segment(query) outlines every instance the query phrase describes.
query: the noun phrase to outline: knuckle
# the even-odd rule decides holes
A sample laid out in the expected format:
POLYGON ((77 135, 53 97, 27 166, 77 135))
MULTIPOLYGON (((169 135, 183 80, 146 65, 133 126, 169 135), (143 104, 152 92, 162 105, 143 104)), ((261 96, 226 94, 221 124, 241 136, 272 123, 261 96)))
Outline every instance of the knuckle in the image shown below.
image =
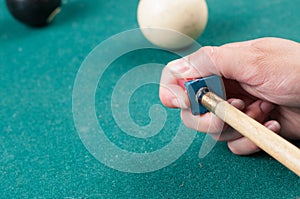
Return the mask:
POLYGON ((211 136, 214 140, 222 142, 227 141, 224 137, 223 135, 222 137, 222 133, 212 133, 210 134, 211 136))
POLYGON ((220 134, 212 133, 210 134, 213 139, 217 141, 222 141, 220 139, 221 135, 220 134))
POLYGON ((227 144, 229 149, 233 154, 237 155, 241 155, 241 152, 239 148, 235 146, 233 146, 229 143, 227 144))
POLYGON ((222 59, 221 54, 220 52, 219 54, 218 47, 210 46, 205 46, 207 47, 202 47, 201 50, 202 50, 204 54, 206 54, 212 63, 216 66, 218 66, 219 61, 222 59))
POLYGON ((260 148, 252 142, 250 142, 252 143, 247 146, 250 152, 252 153, 256 152, 260 150, 260 148))
POLYGON ((202 132, 217 134, 220 134, 221 130, 222 132, 224 122, 215 116, 210 113, 206 113, 209 114, 206 119, 198 123, 198 127, 197 129, 202 132))
POLYGON ((268 78, 267 71, 269 71, 271 67, 272 63, 272 53, 268 48, 266 42, 262 39, 258 40, 253 41, 249 47, 249 52, 247 55, 247 64, 251 72, 247 76, 247 82, 252 85, 255 86, 261 85, 265 83, 267 78, 268 78))
POLYGON ((268 46, 265 40, 263 39, 258 39, 260 40, 255 40, 250 47, 250 51, 252 56, 250 58, 250 64, 251 66, 256 68, 260 68, 264 66, 268 66, 269 64, 269 58, 272 54, 268 48, 268 46))

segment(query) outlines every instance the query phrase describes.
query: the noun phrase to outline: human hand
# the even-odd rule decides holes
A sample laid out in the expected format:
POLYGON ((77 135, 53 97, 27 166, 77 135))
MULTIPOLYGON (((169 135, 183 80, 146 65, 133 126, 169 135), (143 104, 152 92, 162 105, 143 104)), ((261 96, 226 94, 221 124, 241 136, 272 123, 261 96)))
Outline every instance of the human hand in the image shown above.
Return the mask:
POLYGON ((162 73, 160 91, 160 99, 165 106, 173 108, 181 108, 181 117, 186 126, 202 132, 208 132, 216 139, 220 141, 227 141, 229 149, 235 154, 244 155, 250 154, 260 150, 254 143, 231 128, 226 125, 223 126, 223 122, 211 113, 207 113, 199 116, 192 115, 190 110, 188 97, 182 85, 183 81, 188 78, 196 78, 203 77, 215 74, 221 76, 224 82, 228 102, 248 115, 264 125, 271 130, 288 139, 300 139, 300 59, 300 44, 292 41, 276 38, 263 38, 249 41, 227 44, 220 47, 203 47, 196 52, 186 57, 169 63, 164 69, 162 73))

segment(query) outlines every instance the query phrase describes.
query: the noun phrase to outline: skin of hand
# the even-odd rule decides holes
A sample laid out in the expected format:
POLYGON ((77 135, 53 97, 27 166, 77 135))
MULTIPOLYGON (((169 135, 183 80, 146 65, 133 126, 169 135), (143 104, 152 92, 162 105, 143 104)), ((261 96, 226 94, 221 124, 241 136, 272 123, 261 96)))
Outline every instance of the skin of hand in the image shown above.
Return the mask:
POLYGON ((181 119, 187 127, 195 129, 201 132, 206 132, 211 134, 214 139, 221 141, 226 141, 230 150, 234 153, 240 155, 246 155, 254 153, 260 150, 255 144, 224 123, 211 113, 195 116, 191 114, 189 102, 183 83, 186 79, 203 77, 215 74, 222 77, 225 87, 228 102, 248 115, 264 125, 271 130, 288 139, 300 139, 300 44, 296 42, 288 40, 276 38, 261 38, 254 40, 227 44, 219 47, 206 46, 186 57, 170 62, 162 71, 160 90, 160 98, 163 104, 169 108, 181 108, 181 119))

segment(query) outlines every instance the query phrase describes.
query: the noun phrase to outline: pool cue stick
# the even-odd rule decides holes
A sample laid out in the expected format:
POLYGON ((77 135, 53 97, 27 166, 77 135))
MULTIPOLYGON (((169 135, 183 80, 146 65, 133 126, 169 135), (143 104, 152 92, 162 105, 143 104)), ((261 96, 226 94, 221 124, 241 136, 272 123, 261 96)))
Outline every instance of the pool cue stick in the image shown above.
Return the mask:
POLYGON ((239 110, 212 92, 205 90, 207 91, 198 96, 198 100, 202 105, 244 136, 248 138, 253 142, 260 148, 266 152, 278 161, 296 174, 300 177, 300 149, 264 126, 263 125, 239 110))

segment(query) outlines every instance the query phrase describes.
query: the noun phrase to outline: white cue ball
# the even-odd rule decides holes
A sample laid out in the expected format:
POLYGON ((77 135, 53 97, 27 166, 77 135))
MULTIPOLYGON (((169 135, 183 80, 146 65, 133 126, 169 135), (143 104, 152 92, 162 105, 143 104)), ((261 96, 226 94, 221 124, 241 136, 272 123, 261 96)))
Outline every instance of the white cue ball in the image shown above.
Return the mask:
POLYGON ((140 0, 138 7, 137 13, 137 17, 138 23, 145 37, 153 44, 163 48, 170 49, 180 49, 186 47, 190 45, 201 35, 204 30, 207 23, 208 16, 208 12, 207 5, 205 0, 140 0))

